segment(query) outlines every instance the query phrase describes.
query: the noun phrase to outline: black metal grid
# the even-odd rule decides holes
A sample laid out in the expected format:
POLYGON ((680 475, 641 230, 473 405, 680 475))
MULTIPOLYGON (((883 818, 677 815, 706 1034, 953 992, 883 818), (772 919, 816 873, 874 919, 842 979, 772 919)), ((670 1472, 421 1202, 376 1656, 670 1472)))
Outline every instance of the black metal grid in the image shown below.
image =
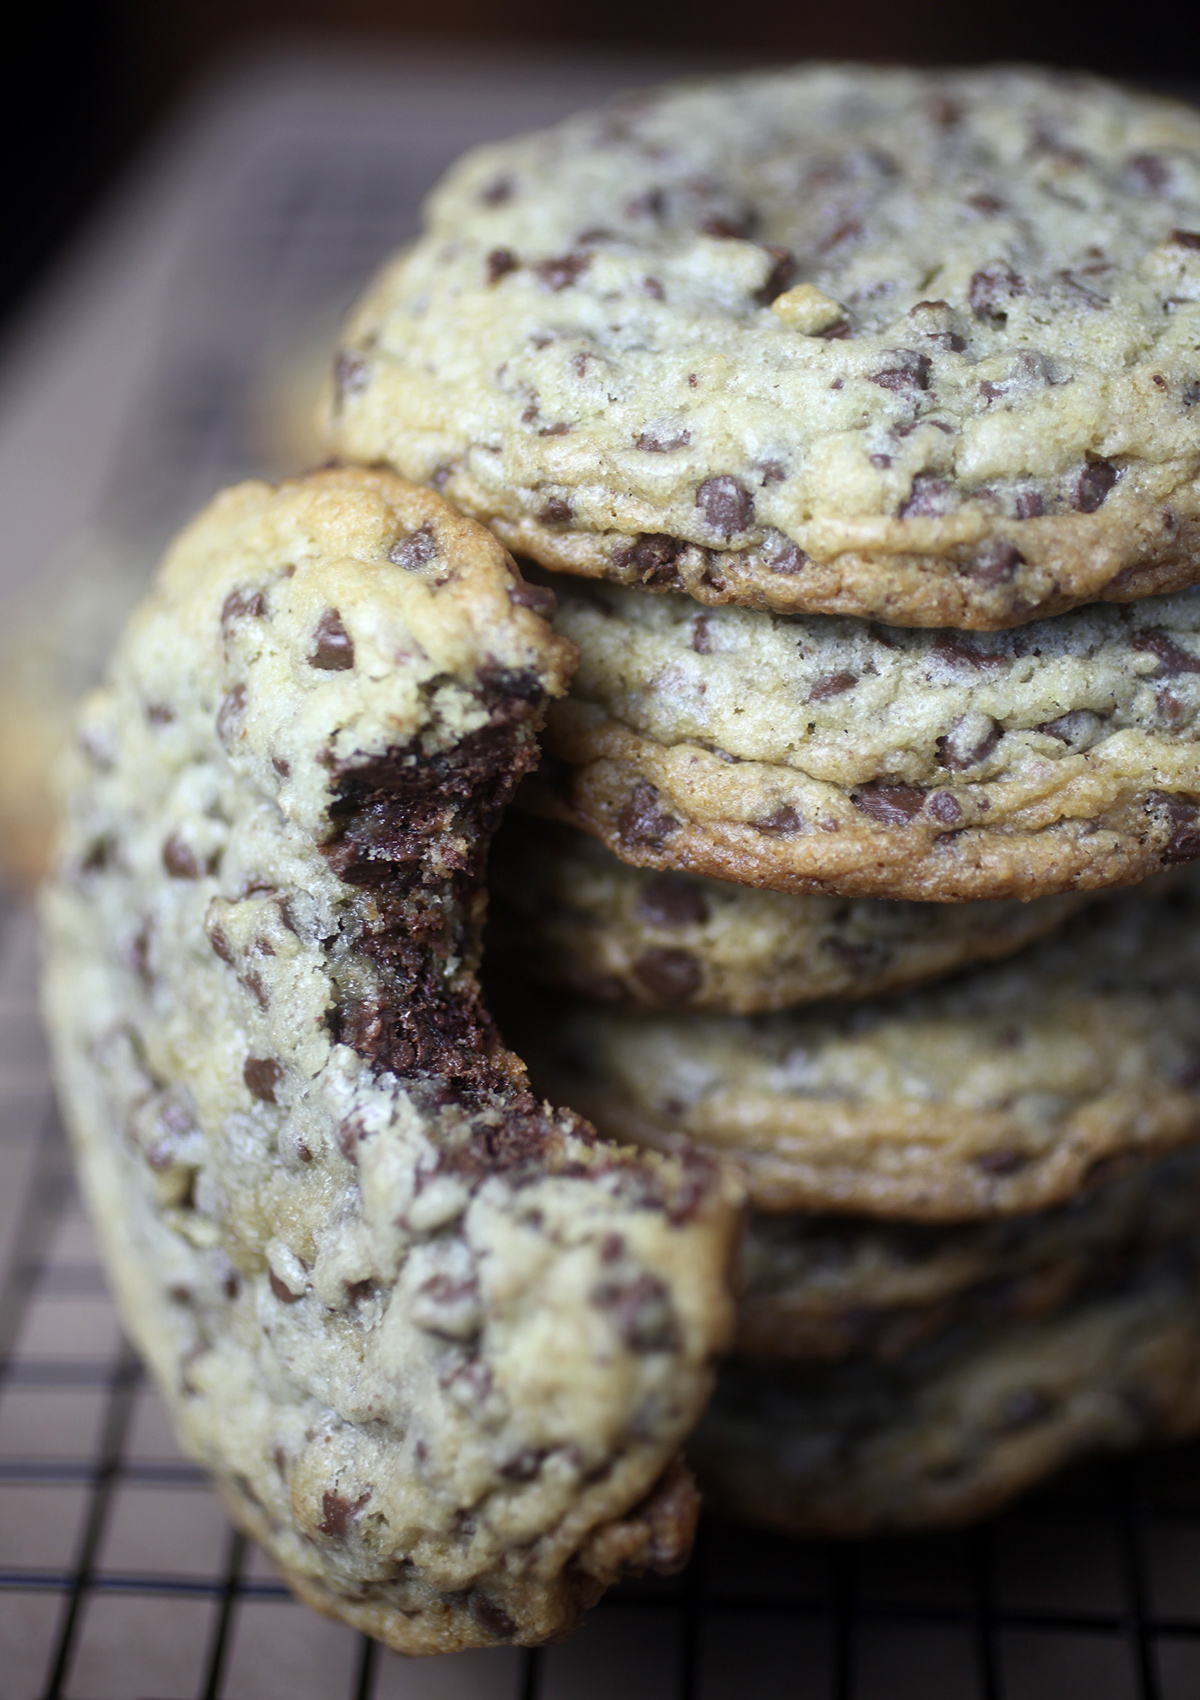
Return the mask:
MULTIPOLYGON (((1115 1461, 1071 1476, 992 1523, 965 1533, 847 1546, 791 1542, 728 1525, 706 1524, 687 1573, 612 1592, 573 1641, 537 1652, 490 1651, 408 1662, 293 1603, 261 1554, 228 1529, 202 1473, 175 1451, 156 1398, 119 1331, 72 1182, 36 1036, 31 918, 18 909, 0 927, 0 1695, 3 1700, 535 1700, 919 1700, 1194 1700, 1200 1693, 1200 1446, 1115 1461)), ((350 290, 372 262, 413 228, 417 199, 444 162, 477 137, 538 123, 595 90, 596 77, 558 86, 512 76, 500 95, 474 72, 459 85, 418 75, 390 105, 378 77, 353 101, 344 78, 311 108, 281 100, 254 123, 243 105, 236 166, 202 212, 166 320, 154 329, 160 356, 116 461, 103 515, 122 534, 168 527, 220 482, 254 468, 247 401, 266 352, 317 308, 350 290)))

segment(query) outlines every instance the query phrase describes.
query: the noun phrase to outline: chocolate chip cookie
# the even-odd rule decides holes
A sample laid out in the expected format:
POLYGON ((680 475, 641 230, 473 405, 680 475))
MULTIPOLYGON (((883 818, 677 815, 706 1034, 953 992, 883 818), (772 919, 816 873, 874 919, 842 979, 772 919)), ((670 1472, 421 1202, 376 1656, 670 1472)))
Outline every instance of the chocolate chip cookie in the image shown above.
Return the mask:
POLYGON ((149 1361, 187 1451, 211 1468, 236 1521, 265 1546, 303 1597, 409 1654, 559 1636, 627 1565, 671 1568, 686 1557, 697 1501, 676 1452, 704 1404, 731 1320, 725 1273, 737 1216, 729 1182, 705 1159, 643 1155, 604 1142, 574 1114, 537 1101, 518 1059, 501 1044, 475 983, 487 839, 535 746, 545 698, 564 690, 574 657, 541 618, 501 545, 434 495, 385 473, 331 472, 279 486, 249 483, 222 494, 175 543, 81 719, 67 780, 67 821, 45 905, 45 1001, 61 1099, 124 1319, 149 1361))
POLYGON ((554 569, 687 593, 703 602, 867 616, 903 625, 996 629, 1100 599, 1125 600, 1194 583, 1200 568, 1200 114, 1090 77, 1027 69, 920 72, 851 66, 804 67, 637 94, 611 107, 466 156, 430 199, 423 237, 384 269, 346 328, 327 402, 326 440, 346 460, 390 463, 491 524, 506 543, 554 569))
POLYGON ((1052 1211, 967 1224, 885 1222, 859 1217, 754 1214, 741 1244, 743 1277, 735 1352, 743 1360, 767 1362, 834 1362, 854 1357, 893 1362, 946 1329, 964 1322, 1044 1315, 1200 1227, 1200 1153, 1188 1151, 1113 1178, 1052 1211))
POLYGON ((514 813, 507 818, 493 846, 489 866, 488 960, 504 973, 562 986, 599 1001, 649 1008, 693 1007, 748 1015, 827 998, 859 999, 893 991, 978 961, 1002 958, 1056 929, 1084 900, 1078 893, 1038 900, 982 902, 966 905, 853 900, 772 892, 681 873, 637 869, 617 859, 598 841, 573 829, 514 813))
POLYGON ((730 607, 702 612, 685 596, 653 597, 608 585, 579 586, 560 579, 558 629, 578 644, 581 660, 570 698, 550 710, 545 744, 552 758, 528 804, 591 831, 625 861, 791 892, 932 900, 1027 898, 1127 883, 1200 854, 1200 588, 1127 606, 1098 605, 1002 634, 912 631, 823 616, 789 617, 730 607))
POLYGON ((725 1514, 792 1534, 849 1537, 963 1522, 990 1514, 1034 1483, 1084 1455, 1182 1438, 1200 1430, 1200 1247, 1192 1240, 1153 1260, 1121 1285, 1040 1320, 962 1329, 893 1364, 857 1362, 800 1370, 732 1364, 723 1370, 719 1388, 690 1447, 707 1504, 725 1514))
POLYGON ((541 1089, 565 1098, 609 1132, 653 1147, 680 1133, 741 1167, 756 1207, 772 1213, 805 1209, 946 1222, 1048 1209, 1074 1196, 1101 1164, 1159 1155, 1200 1142, 1200 890, 1194 885, 1170 896, 1126 895, 1079 918, 1064 933, 1019 957, 892 1000, 753 1017, 626 1012, 552 1002, 502 1013, 541 1089))

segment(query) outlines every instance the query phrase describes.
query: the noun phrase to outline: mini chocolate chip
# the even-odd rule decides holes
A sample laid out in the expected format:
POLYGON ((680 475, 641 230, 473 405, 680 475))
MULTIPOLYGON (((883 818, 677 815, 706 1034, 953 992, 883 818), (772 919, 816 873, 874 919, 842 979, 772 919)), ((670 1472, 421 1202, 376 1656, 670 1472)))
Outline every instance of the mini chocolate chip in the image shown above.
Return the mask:
POLYGON ((560 422, 539 428, 537 435, 544 438, 563 436, 570 433, 572 426, 566 422, 560 422))
POLYGON ((711 654, 711 645, 708 619, 703 614, 695 617, 692 623, 692 637, 691 646, 694 652, 700 654, 711 654))
POLYGON ((540 523, 550 525, 567 523, 573 516, 573 509, 569 500, 559 496, 550 496, 539 511, 536 517, 540 523))
POLYGON ((358 393, 365 389, 367 381, 367 372, 365 363, 359 355, 347 350, 342 350, 337 353, 335 360, 335 388, 339 404, 345 396, 358 393))
POLYGON ((897 392, 928 389, 931 366, 930 357, 914 350, 899 348, 885 352, 885 358, 891 363, 879 371, 869 375, 869 381, 887 389, 897 392))
POLYGON ((473 1618, 487 1634, 497 1640, 510 1641, 518 1634, 518 1625, 501 1606, 478 1588, 472 1588, 468 1596, 468 1606, 473 1618))
POLYGON ((1165 822, 1171 829, 1167 845, 1158 855, 1163 865, 1176 865, 1190 862, 1200 858, 1200 808, 1195 801, 1179 795, 1152 790, 1147 796, 1146 804, 1147 812, 1165 817, 1165 822))
POLYGON ((642 280, 642 291, 651 298, 660 301, 665 300, 665 293, 661 281, 652 275, 645 275, 642 280))
POLYGON ((1181 402, 1184 407, 1191 407, 1200 401, 1200 381, 1194 381, 1185 384, 1181 391, 1181 402))
POLYGON ((980 670, 1000 669, 1007 665, 1006 656, 978 650, 969 640, 967 635, 951 629, 940 631, 928 654, 929 658, 947 666, 967 665, 980 670))
POLYGON ((685 546, 680 540, 663 534, 641 534, 633 544, 617 550, 614 554, 614 565, 620 569, 631 565, 637 569, 642 583, 646 585, 668 583, 678 578, 674 563, 685 546))
POLYGON ((1153 653, 1161 663, 1164 674, 1169 676, 1190 673, 1200 673, 1200 658, 1186 650, 1161 630, 1149 630, 1134 634, 1131 639, 1131 647, 1139 651, 1153 653))
POLYGON ((1161 156, 1151 153, 1140 153, 1130 157, 1126 162, 1126 170, 1135 188, 1145 193, 1155 193, 1164 188, 1169 179, 1169 168, 1161 156))
POLYGON ((993 538, 981 546, 973 558, 964 568, 966 575, 985 587, 991 587, 1011 581, 1016 575, 1018 568, 1025 564, 1025 558, 1014 544, 1003 538, 993 538))
POLYGON ((273 1270, 268 1270, 268 1276, 270 1288, 276 1299, 285 1304, 296 1304, 304 1294, 296 1294, 277 1276, 273 1270))
POLYGON ((1192 250, 1200 250, 1200 233, 1181 229, 1174 229, 1168 239, 1170 244, 1192 250))
POLYGON ((323 1495, 321 1520, 317 1527, 320 1533, 335 1539, 345 1539, 353 1522, 371 1498, 371 1490, 367 1489, 353 1502, 333 1490, 326 1490, 323 1495))
POLYGON ((952 771, 965 770, 983 761, 996 748, 1001 736, 1001 729, 987 715, 970 714, 958 717, 946 734, 935 741, 941 764, 952 771))
POLYGON ((1028 488, 1020 491, 1016 494, 1014 505, 1015 517, 1023 520, 1042 516, 1045 512, 1045 499, 1041 491, 1028 488))
POLYGON ((287 760, 277 754, 272 754, 272 768, 279 777, 286 778, 290 775, 290 765, 287 760))
POLYGON ((772 269, 763 285, 756 293, 755 298, 761 305, 768 306, 788 288, 796 272, 796 258, 788 248, 774 244, 763 244, 765 250, 774 262, 772 269))
POLYGON ((550 622, 557 613, 557 596, 551 588, 524 581, 520 581, 508 587, 508 596, 511 603, 516 606, 525 608, 550 622))
POLYGON ((1069 712, 1038 725, 1037 730, 1067 744, 1081 746, 1086 742, 1090 742, 1098 724, 1097 718, 1089 711, 1082 710, 1069 712))
POLYGON ((660 1278, 647 1271, 627 1282, 608 1281, 598 1284, 589 1294, 589 1303, 612 1317, 622 1341, 631 1352, 642 1353, 678 1350, 681 1338, 668 1287, 660 1278))
POLYGON ((248 1056, 245 1060, 242 1073, 245 1085, 256 1099, 271 1104, 276 1104, 276 1089, 283 1078, 283 1068, 276 1059, 248 1056))
POLYGON ((689 445, 691 441, 691 433, 687 429, 671 433, 657 432, 651 429, 643 429, 636 440, 635 446, 639 451, 653 453, 667 453, 689 445))
POLYGON ((997 263, 977 270, 971 278, 968 293, 969 304, 976 317, 1000 325, 1006 322, 1009 302, 1012 298, 1025 292, 1026 286, 1023 280, 1004 263, 997 263))
POLYGON ((164 843, 162 849, 162 860, 164 868, 172 878, 193 880, 202 878, 209 870, 206 863, 179 837, 173 834, 164 843))
POLYGON ((590 264, 592 256, 588 253, 579 250, 539 262, 532 268, 538 277, 551 289, 557 292, 573 286, 590 264))
POLYGON ((159 726, 173 723, 175 717, 173 709, 169 705, 153 703, 146 706, 146 718, 150 724, 159 726))
POLYGON ((216 730, 219 738, 223 744, 229 744, 241 720, 245 708, 247 697, 245 684, 238 684, 224 697, 218 710, 216 721, 216 730))
POLYGON ((659 810, 659 796, 654 786, 644 779, 634 784, 624 807, 617 816, 617 827, 622 843, 629 848, 646 847, 656 848, 679 827, 679 821, 659 810))
POLYGON ((899 510, 899 517, 906 518, 943 516, 955 506, 955 495, 952 487, 947 481, 932 475, 919 474, 913 479, 910 494, 899 510))
POLYGON ((1024 1153, 1001 1149, 984 1153, 975 1159, 975 1166, 988 1175, 1002 1177, 1010 1175, 1025 1167, 1029 1160, 1024 1153))
POLYGON ((859 675, 849 671, 840 671, 820 678, 814 683, 806 699, 809 703, 818 702, 840 695, 854 687, 859 681, 859 675))
POLYGON ((900 783, 881 781, 872 781, 851 792, 851 803, 869 817, 887 826, 903 826, 908 824, 920 813, 925 801, 925 793, 918 788, 900 783))
POLYGON ((651 947, 640 954, 633 966, 634 976, 651 995, 665 1004, 676 1005, 690 1002, 703 983, 703 972, 700 964, 690 952, 679 949, 651 947))
POLYGON ((498 206, 506 203, 512 198, 514 191, 513 181, 510 176, 502 175, 495 178, 480 191, 479 198, 481 204, 488 206, 498 206))
POLYGON ((756 830, 769 836, 793 836, 803 831, 804 823, 801 817, 792 805, 783 805, 770 816, 753 822, 756 830))
POLYGON ((1118 470, 1107 460, 1097 460, 1088 464, 1078 477, 1071 495, 1071 505, 1077 512, 1092 513, 1099 509, 1117 480, 1118 470))
POLYGON ((536 1478, 546 1454, 542 1449, 526 1448, 501 1465, 499 1473, 506 1481, 527 1482, 536 1478))
POLYGON ((320 618, 314 636, 314 647, 309 657, 309 663, 313 668, 321 670, 345 670, 353 668, 355 659, 354 645, 342 622, 339 612, 335 609, 328 609, 320 618))
POLYGON ((518 269, 519 262, 513 252, 506 248, 498 248, 491 251, 487 258, 487 280, 490 285, 495 285, 506 275, 518 269))
POLYGON ((731 216, 721 215, 710 215, 701 222, 700 228, 703 233, 719 239, 736 240, 746 240, 752 233, 758 222, 757 213, 752 209, 745 209, 741 212, 731 216))
POLYGON ((926 800, 926 812, 941 824, 948 827, 955 827, 962 818, 962 809, 958 801, 951 793, 944 791, 935 791, 926 800))
POLYGON ((426 521, 414 531, 395 541, 388 551, 388 558, 390 562, 408 571, 419 572, 440 556, 440 549, 434 526, 431 521, 426 521))
POLYGON ((646 880, 639 893, 636 906, 639 917, 651 925, 678 927, 703 924, 709 917, 708 900, 702 888, 692 879, 681 873, 665 872, 655 874, 646 880))
POLYGON ((737 478, 726 473, 706 479, 698 488, 696 494, 696 506, 701 510, 708 525, 726 540, 736 533, 747 529, 754 516, 754 497, 737 478))
POLYGON ((226 598, 221 610, 221 624, 224 632, 235 620, 243 618, 263 618, 266 613, 266 603, 263 594, 259 591, 241 587, 230 592, 226 598))
POLYGON ((1051 1397, 1040 1389, 1026 1388, 1007 1395, 1000 1412, 996 1428, 1005 1433, 1025 1428, 1044 1420, 1054 1410, 1054 1403, 1051 1397))
POLYGON ((769 569, 772 573, 782 576, 794 576, 802 572, 809 564, 809 557, 794 541, 777 532, 770 532, 764 540, 763 555, 769 569))

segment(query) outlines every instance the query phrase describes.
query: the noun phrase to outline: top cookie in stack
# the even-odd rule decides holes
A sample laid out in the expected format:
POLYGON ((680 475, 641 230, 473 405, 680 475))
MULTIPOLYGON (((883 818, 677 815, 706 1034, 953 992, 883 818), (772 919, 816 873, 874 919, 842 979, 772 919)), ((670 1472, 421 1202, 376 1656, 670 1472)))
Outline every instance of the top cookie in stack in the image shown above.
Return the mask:
POLYGON ((1089 79, 1020 69, 945 74, 831 66, 661 91, 468 156, 431 199, 425 237, 385 268, 347 330, 330 405, 329 442, 345 459, 389 462, 492 526, 508 545, 553 569, 784 612, 853 614, 900 625, 1001 629, 1097 600, 1128 600, 1192 584, 1200 575, 1200 361, 1200 114, 1089 79))

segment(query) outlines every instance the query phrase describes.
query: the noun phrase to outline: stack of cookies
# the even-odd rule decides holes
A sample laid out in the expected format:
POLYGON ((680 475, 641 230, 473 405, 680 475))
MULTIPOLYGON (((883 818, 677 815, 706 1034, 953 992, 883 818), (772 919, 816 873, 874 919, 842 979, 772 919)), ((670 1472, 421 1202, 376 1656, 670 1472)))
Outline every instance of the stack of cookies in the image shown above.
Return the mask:
POLYGON ((526 596, 580 652, 571 696, 551 707, 543 762, 493 855, 494 958, 515 1043, 544 1089, 617 1138, 670 1149, 683 1136, 739 1168, 750 1196, 738 1345, 692 1451, 717 1505, 784 1529, 849 1533, 977 1515, 1077 1452, 1200 1427, 1200 893, 1186 867, 1200 851, 1200 114, 1095 81, 1026 70, 931 74, 834 66, 656 92, 465 159, 431 199, 425 236, 386 268, 347 327, 328 401, 327 438, 336 455, 429 482, 531 564, 526 596))

